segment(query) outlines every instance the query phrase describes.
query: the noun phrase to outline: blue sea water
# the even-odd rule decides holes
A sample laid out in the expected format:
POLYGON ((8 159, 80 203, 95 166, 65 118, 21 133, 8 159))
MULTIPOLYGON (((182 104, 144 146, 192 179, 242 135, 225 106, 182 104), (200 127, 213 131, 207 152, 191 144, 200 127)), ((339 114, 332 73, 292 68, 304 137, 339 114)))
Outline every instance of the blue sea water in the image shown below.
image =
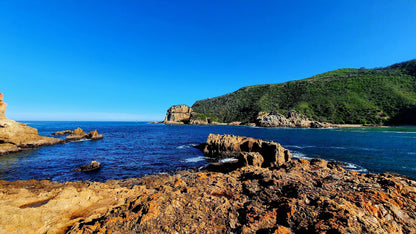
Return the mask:
POLYGON ((154 125, 141 122, 25 122, 30 126, 38 129, 40 135, 48 136, 58 130, 82 128, 86 131, 97 130, 104 135, 104 139, 96 141, 83 141, 31 149, 18 153, 0 156, 0 180, 8 180, 47 179, 60 182, 81 180, 102 181, 113 179, 122 179, 160 173, 169 172, 181 169, 194 169, 204 167, 207 163, 201 151, 191 146, 205 142, 209 133, 242 135, 279 142, 283 146, 291 151, 294 157, 311 159, 319 157, 328 160, 343 162, 347 168, 363 172, 370 172, 379 173, 387 171, 394 172, 416 178, 416 127, 362 128, 307 129, 285 128, 262 128, 241 126, 154 125), (74 172, 75 168, 87 164, 93 160, 97 160, 102 163, 102 169, 96 172, 74 172))

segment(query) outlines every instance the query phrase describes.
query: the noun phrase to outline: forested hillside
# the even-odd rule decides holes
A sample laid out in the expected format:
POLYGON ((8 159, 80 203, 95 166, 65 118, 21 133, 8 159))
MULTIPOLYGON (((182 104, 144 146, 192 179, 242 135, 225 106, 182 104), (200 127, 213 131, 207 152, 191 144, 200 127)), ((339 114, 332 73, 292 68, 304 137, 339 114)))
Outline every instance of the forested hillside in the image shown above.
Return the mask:
POLYGON ((277 84, 260 85, 245 87, 229 94, 214 98, 197 101, 192 107, 198 113, 208 116, 217 121, 224 122, 240 121, 245 122, 253 122, 260 111, 279 113, 285 115, 291 110, 295 110, 315 120, 340 124, 345 123, 378 124, 416 124, 416 59, 383 68, 367 69, 363 68, 357 69, 339 69, 314 76, 306 79, 277 84))

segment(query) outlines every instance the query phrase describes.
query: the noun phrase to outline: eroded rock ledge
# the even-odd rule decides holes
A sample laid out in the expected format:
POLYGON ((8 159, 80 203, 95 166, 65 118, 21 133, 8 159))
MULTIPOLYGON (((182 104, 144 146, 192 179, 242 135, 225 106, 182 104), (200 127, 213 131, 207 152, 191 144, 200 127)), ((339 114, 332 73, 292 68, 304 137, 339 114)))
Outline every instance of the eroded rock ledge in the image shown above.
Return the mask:
MULTIPOLYGON (((5 115, 7 104, 3 102, 3 95, 4 94, 0 93, 0 155, 17 152, 21 151, 26 148, 34 148, 42 146, 59 144, 72 141, 79 140, 85 138, 94 140, 104 138, 96 130, 86 134, 83 130, 79 128, 73 131, 71 135, 65 140, 52 137, 40 136, 37 129, 30 127, 25 124, 17 122, 13 120, 9 120, 5 115)), ((70 129, 65 131, 58 132, 56 135, 69 133, 70 129)))
MULTIPOLYGON (((414 233, 416 229, 416 181, 406 177, 387 173, 381 174, 362 174, 352 171, 346 171, 337 164, 319 159, 308 160, 299 159, 288 161, 275 167, 244 166, 228 173, 206 171, 180 171, 172 175, 156 175, 124 180, 115 180, 102 183, 75 182, 71 183, 55 183, 47 181, 32 181, 0 182, 0 231, 9 233, 30 232, 104 233, 108 232, 123 233, 260 233, 414 233)), ((213 139, 214 144, 218 145, 224 152, 231 150, 233 145, 238 145, 237 151, 241 153, 243 143, 222 143, 213 139)), ((240 138, 239 142, 253 142, 252 145, 273 143, 247 138, 240 138)))

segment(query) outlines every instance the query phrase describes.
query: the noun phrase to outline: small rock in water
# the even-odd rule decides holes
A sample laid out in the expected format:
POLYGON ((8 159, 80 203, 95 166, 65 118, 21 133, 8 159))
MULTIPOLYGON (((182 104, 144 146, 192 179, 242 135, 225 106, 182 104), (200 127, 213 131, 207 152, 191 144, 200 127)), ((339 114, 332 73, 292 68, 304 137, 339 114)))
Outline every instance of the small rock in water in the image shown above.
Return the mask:
POLYGON ((99 170, 101 167, 101 163, 94 160, 90 164, 86 165, 80 167, 75 170, 76 171, 86 172, 99 170))

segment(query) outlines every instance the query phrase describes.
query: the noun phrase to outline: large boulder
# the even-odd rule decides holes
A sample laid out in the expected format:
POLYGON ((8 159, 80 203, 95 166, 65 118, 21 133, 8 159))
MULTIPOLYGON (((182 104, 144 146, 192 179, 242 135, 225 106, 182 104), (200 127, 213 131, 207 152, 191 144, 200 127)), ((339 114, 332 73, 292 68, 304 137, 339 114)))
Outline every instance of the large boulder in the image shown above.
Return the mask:
POLYGON ((182 123, 181 121, 189 122, 190 116, 191 118, 192 108, 186 105, 174 105, 168 109, 166 116, 163 122, 163 123, 168 124, 169 124, 176 123, 174 124, 182 123))
POLYGON ((265 141, 248 137, 229 135, 222 135, 210 134, 205 145, 204 152, 205 156, 218 159, 223 158, 237 158, 239 162, 245 164, 242 166, 251 165, 255 166, 260 165, 263 167, 278 167, 291 160, 292 156, 290 152, 278 143, 271 141, 265 141), (259 158, 261 155, 262 159, 259 158), (257 154, 252 154, 256 152, 257 154))

